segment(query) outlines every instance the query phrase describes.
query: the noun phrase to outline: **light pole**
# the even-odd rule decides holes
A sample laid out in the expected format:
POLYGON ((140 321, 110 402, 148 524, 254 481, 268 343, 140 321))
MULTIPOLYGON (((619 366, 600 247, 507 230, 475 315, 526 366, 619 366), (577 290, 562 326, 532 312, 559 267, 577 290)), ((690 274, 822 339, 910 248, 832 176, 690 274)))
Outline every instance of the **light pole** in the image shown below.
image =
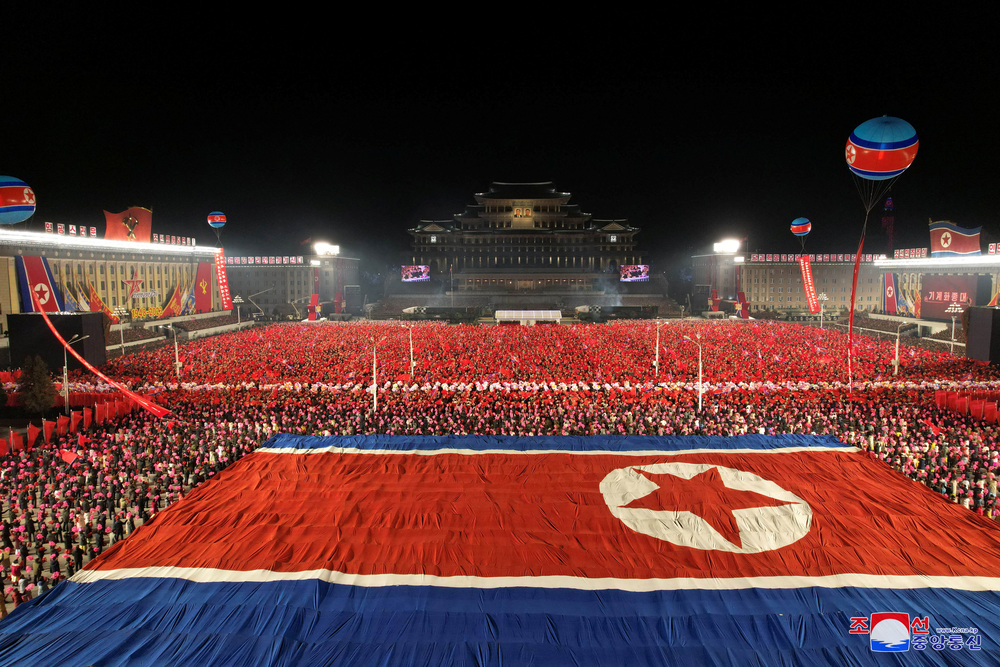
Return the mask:
POLYGON ((825 302, 829 300, 829 297, 824 293, 820 293, 817 297, 817 299, 820 303, 821 310, 820 311, 821 318, 820 323, 821 331, 823 328, 823 324, 824 310, 825 302))
POLYGON ((409 337, 409 345, 410 367, 410 372, 411 380, 413 379, 415 372, 415 364, 413 344, 413 338, 412 334, 413 324, 411 323, 407 326, 409 337))
POLYGON ((901 322, 897 327, 897 336, 895 350, 895 358, 893 363, 894 367, 894 376, 898 375, 899 361, 900 335, 901 327, 907 324, 906 322, 901 322))
POLYGON ((377 393, 378 389, 377 382, 377 348, 381 343, 385 341, 386 337, 384 337, 376 343, 373 344, 372 359, 372 364, 373 382, 372 386, 373 392, 373 416, 377 414, 377 393))
POLYGON ((237 295, 233 300, 233 302, 236 306, 238 317, 238 326, 241 322, 240 309, 240 305, 244 302, 240 295, 237 295))
POLYGON ((63 351, 64 353, 63 384, 64 406, 66 415, 70 414, 69 394, 68 373, 68 363, 67 350, 69 346, 75 343, 89 338, 89 335, 80 336, 76 333, 66 344, 63 351))
POLYGON ((158 328, 168 330, 173 333, 173 337, 175 352, 175 360, 174 364, 177 378, 179 384, 181 375, 181 364, 179 360, 179 352, 177 336, 177 331, 173 324, 166 325, 162 325, 158 328))
POLYGON ((659 364, 660 338, 660 327, 663 323, 658 319, 656 323, 655 355, 654 366, 655 371, 654 374, 658 379, 659 364))
POLYGON ((954 354, 956 316, 962 312, 962 306, 958 303, 951 303, 948 307, 945 312, 951 315, 952 322, 951 343, 951 353, 954 354))
POLYGON ((703 404, 703 382, 702 349, 702 345, 700 342, 701 334, 696 334, 696 341, 689 336, 684 336, 684 339, 697 345, 698 347, 698 382, 699 386, 698 403, 698 408, 699 414, 702 410, 703 404))
POLYGON ((119 306, 114 309, 114 313, 118 320, 121 342, 121 349, 120 354, 123 355, 124 351, 123 318, 128 314, 128 310, 121 306, 119 306))

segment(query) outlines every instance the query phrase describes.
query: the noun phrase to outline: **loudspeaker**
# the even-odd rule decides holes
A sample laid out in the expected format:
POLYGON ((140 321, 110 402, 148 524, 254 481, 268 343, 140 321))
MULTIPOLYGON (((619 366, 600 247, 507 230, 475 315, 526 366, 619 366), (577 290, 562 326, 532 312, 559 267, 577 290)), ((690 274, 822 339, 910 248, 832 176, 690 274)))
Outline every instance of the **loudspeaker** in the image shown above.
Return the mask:
MULTIPOLYGON (((40 356, 52 372, 63 367, 64 348, 52 333, 41 315, 36 313, 7 314, 11 360, 12 367, 20 367, 27 355, 40 356)), ((77 336, 86 338, 72 345, 73 349, 97 368, 107 362, 103 325, 103 314, 99 312, 73 314, 48 314, 49 318, 60 335, 67 341, 77 336)), ((83 367, 77 359, 67 352, 66 356, 67 364, 70 369, 83 367)))
POLYGON ((970 307, 969 312, 969 330, 967 334, 966 357, 972 359, 994 363, 1000 362, 1000 309, 983 307, 970 307))

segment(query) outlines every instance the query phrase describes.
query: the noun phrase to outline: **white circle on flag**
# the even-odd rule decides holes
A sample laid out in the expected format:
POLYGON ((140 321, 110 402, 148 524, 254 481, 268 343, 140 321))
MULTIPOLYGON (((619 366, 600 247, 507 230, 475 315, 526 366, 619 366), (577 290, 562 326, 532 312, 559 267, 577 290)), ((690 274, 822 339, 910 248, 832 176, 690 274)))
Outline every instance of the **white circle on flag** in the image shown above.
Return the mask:
POLYGON ((710 464, 674 463, 661 463, 616 469, 603 478, 599 488, 611 513, 632 530, 680 546, 703 550, 715 550, 739 553, 759 553, 782 548, 799 540, 811 530, 812 510, 806 501, 776 484, 753 473, 710 464), (625 506, 656 491, 660 487, 638 471, 661 475, 665 474, 688 480, 715 467, 724 486, 737 492, 750 492, 785 503, 768 506, 733 509, 731 513, 738 527, 740 544, 734 544, 715 529, 710 523, 694 512, 686 510, 659 510, 625 506))
POLYGON ((40 304, 44 305, 48 303, 50 296, 50 289, 43 283, 38 283, 32 288, 40 304))
POLYGON ((942 233, 940 240, 941 246, 945 248, 949 247, 951 243, 951 234, 946 231, 942 233))

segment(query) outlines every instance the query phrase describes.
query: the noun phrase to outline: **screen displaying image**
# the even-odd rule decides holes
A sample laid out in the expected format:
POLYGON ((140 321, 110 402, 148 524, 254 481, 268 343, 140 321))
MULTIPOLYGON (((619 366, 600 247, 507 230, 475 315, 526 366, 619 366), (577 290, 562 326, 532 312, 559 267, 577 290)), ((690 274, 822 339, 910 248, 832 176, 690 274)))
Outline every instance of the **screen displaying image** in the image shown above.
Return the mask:
POLYGON ((407 265, 402 267, 402 272, 401 274, 402 282, 407 282, 430 281, 430 265, 407 265))
POLYGON ((628 282, 649 281, 649 269, 648 265, 622 265, 620 268, 620 280, 623 282, 628 282))

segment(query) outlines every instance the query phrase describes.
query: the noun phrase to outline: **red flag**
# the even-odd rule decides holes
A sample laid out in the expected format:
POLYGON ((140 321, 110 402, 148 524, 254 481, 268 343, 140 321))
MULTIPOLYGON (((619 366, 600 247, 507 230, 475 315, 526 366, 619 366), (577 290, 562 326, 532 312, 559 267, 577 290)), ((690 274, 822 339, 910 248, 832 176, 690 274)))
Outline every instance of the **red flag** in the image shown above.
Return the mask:
POLYGON ((142 242, 149 243, 151 239, 151 222, 152 210, 140 207, 131 207, 120 213, 111 213, 104 210, 107 225, 104 239, 111 240, 142 242))
POLYGON ((52 435, 56 425, 54 421, 48 421, 43 419, 43 423, 42 427, 44 438, 45 443, 50 443, 52 435))
POLYGON ((0 439, 0 456, 6 456, 9 452, 7 441, 4 439, 0 439))
POLYGON ((28 424, 27 431, 27 440, 26 445, 29 449, 33 446, 38 435, 42 430, 30 423, 28 424))
POLYGON ((71 414, 70 426, 69 428, 70 432, 76 432, 79 425, 83 418, 82 411, 72 411, 71 414))
POLYGON ((78 457, 76 453, 65 449, 60 449, 59 455, 62 460, 68 464, 72 464, 78 457))
POLYGON ((59 435, 66 435, 68 432, 70 420, 69 417, 62 415, 57 418, 57 431, 59 435))
POLYGON ((103 424, 106 418, 106 404, 102 403, 95 404, 95 421, 99 424, 103 424))
POLYGON ((16 451, 24 449, 24 445, 22 437, 20 433, 11 430, 10 437, 10 442, 11 448, 16 451))
POLYGON ((939 435, 943 429, 939 427, 932 423, 928 418, 924 420, 920 420, 920 422, 928 426, 931 430, 933 435, 939 435))
POLYGON ((91 408, 85 408, 82 410, 83 416, 83 426, 85 430, 89 429, 92 422, 93 412, 91 408))

